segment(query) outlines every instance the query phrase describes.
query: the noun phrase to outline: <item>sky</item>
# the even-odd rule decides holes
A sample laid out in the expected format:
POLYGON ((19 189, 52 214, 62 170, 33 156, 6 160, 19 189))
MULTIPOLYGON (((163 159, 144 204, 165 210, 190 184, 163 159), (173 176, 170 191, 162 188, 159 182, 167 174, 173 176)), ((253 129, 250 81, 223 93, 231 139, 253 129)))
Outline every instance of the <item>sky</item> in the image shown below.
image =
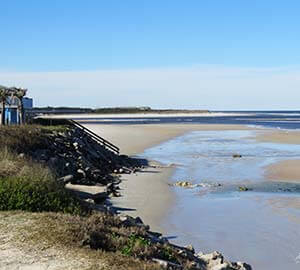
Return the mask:
POLYGON ((0 0, 0 85, 25 87, 29 89, 28 94, 33 97, 36 106, 74 106, 97 107, 136 106, 150 106, 154 108, 172 108, 226 110, 299 110, 300 90, 300 1, 258 0, 251 1, 235 0, 189 0, 185 1, 173 0, 85 0, 47 0, 43 1, 31 0, 0 0))

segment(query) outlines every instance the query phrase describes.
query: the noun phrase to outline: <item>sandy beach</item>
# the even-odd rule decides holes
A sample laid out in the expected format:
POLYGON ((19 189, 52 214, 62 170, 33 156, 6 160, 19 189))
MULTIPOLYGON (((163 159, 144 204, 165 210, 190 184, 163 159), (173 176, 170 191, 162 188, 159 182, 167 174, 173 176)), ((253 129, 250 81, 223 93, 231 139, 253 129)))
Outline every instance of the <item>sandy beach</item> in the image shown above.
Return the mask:
POLYGON ((183 135, 187 132, 194 131, 237 130, 254 130, 254 128, 239 125, 201 124, 155 124, 125 125, 85 124, 83 124, 94 132, 107 139, 120 148, 121 153, 129 155, 140 154, 146 149, 175 137, 183 135))
MULTIPOLYGON (((116 207, 120 208, 120 212, 136 217, 137 216, 141 217, 145 223, 150 225, 153 230, 165 232, 161 225, 162 219, 168 212, 175 199, 175 195, 168 185, 168 180, 172 174, 174 168, 169 167, 155 166, 156 168, 151 167, 139 173, 124 176, 120 185, 122 197, 117 198, 113 198, 111 202, 116 207)), ((212 130, 246 130, 251 128, 239 125, 203 125, 181 124, 177 125, 173 124, 137 125, 113 125, 85 124, 86 127, 120 147, 121 154, 133 155, 142 153, 146 149, 159 144, 172 138, 185 134, 186 132, 203 130, 207 131, 212 130)))
MULTIPOLYGON (((259 142, 267 142, 296 144, 300 143, 300 139, 299 132, 288 132, 277 130, 273 131, 258 129, 240 125, 200 124, 155 124, 125 125, 83 124, 88 128, 103 137, 107 139, 119 147, 122 154, 132 155, 141 154, 146 149, 159 144, 163 142, 191 131, 253 130, 257 130, 257 136, 253 137, 259 142)), ((154 229, 162 231, 163 229, 160 225, 161 220, 167 213, 175 199, 175 195, 168 185, 168 180, 172 174, 173 168, 164 168, 158 165, 158 168, 149 168, 142 172, 124 176, 120 186, 122 197, 112 199, 113 206, 119 207, 122 213, 129 214, 133 216, 139 216, 154 229)), ((300 182, 297 176, 300 175, 300 160, 289 160, 270 165, 266 169, 266 178, 275 181, 300 182)))

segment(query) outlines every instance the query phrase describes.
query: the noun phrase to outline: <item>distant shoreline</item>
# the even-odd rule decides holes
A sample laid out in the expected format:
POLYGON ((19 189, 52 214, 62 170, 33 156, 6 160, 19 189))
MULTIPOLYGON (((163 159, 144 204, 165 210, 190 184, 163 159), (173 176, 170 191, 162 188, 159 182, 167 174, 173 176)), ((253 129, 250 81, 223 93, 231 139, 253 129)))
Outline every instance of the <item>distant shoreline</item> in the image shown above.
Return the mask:
POLYGON ((176 112, 167 112, 154 113, 149 112, 129 113, 116 113, 104 114, 92 113, 88 113, 76 114, 78 113, 70 114, 46 114, 39 116, 40 118, 63 119, 72 119, 76 120, 87 119, 93 119, 98 118, 96 119, 115 118, 139 118, 137 117, 145 118, 158 117, 162 118, 166 117, 212 117, 235 116, 239 116, 243 114, 235 113, 210 112, 198 112, 190 111, 186 112, 182 111, 176 112))

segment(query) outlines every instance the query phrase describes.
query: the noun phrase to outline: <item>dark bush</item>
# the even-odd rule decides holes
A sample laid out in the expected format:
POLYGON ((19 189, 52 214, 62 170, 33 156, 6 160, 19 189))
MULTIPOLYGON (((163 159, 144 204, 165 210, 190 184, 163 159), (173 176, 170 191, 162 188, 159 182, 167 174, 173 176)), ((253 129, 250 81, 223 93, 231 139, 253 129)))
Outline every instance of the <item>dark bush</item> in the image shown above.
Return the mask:
POLYGON ((41 212, 46 211, 70 213, 79 215, 84 213, 85 210, 81 204, 71 193, 64 189, 64 187, 53 181, 39 181, 39 179, 32 179, 22 176, 24 177, 9 177, 0 179, 0 210, 22 210, 34 212, 41 212))
POLYGON ((48 211, 81 214, 82 212, 82 207, 78 201, 62 187, 58 187, 58 185, 54 183, 44 182, 39 182, 39 181, 22 177, 8 177, 0 179, 0 210, 24 210, 34 212, 48 211))

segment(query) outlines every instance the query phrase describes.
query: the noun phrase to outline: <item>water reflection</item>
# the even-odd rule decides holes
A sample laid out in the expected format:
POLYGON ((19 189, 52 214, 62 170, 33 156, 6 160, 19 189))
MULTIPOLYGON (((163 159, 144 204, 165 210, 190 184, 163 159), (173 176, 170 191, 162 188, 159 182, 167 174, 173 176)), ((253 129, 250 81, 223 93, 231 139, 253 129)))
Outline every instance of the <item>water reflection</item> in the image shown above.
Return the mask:
POLYGON ((264 179, 264 167, 272 163, 287 159, 300 159, 300 146, 257 142, 253 139, 254 131, 202 131, 200 132, 192 132, 184 136, 169 141, 159 146, 147 150, 144 154, 147 158, 154 159, 166 164, 174 163, 179 164, 173 177, 173 181, 187 179, 195 183, 221 183, 221 187, 214 188, 202 187, 191 189, 174 188, 177 195, 177 201, 164 223, 166 230, 177 237, 173 241, 177 243, 191 243, 199 250, 206 252, 214 250, 219 250, 232 260, 243 260, 253 265, 255 269, 297 269, 296 259, 300 251, 300 199, 299 195, 300 186, 296 184, 280 183, 272 183, 264 179), (247 185, 248 191, 242 193, 238 187, 247 185), (232 154, 241 154, 242 158, 233 158, 232 154))

